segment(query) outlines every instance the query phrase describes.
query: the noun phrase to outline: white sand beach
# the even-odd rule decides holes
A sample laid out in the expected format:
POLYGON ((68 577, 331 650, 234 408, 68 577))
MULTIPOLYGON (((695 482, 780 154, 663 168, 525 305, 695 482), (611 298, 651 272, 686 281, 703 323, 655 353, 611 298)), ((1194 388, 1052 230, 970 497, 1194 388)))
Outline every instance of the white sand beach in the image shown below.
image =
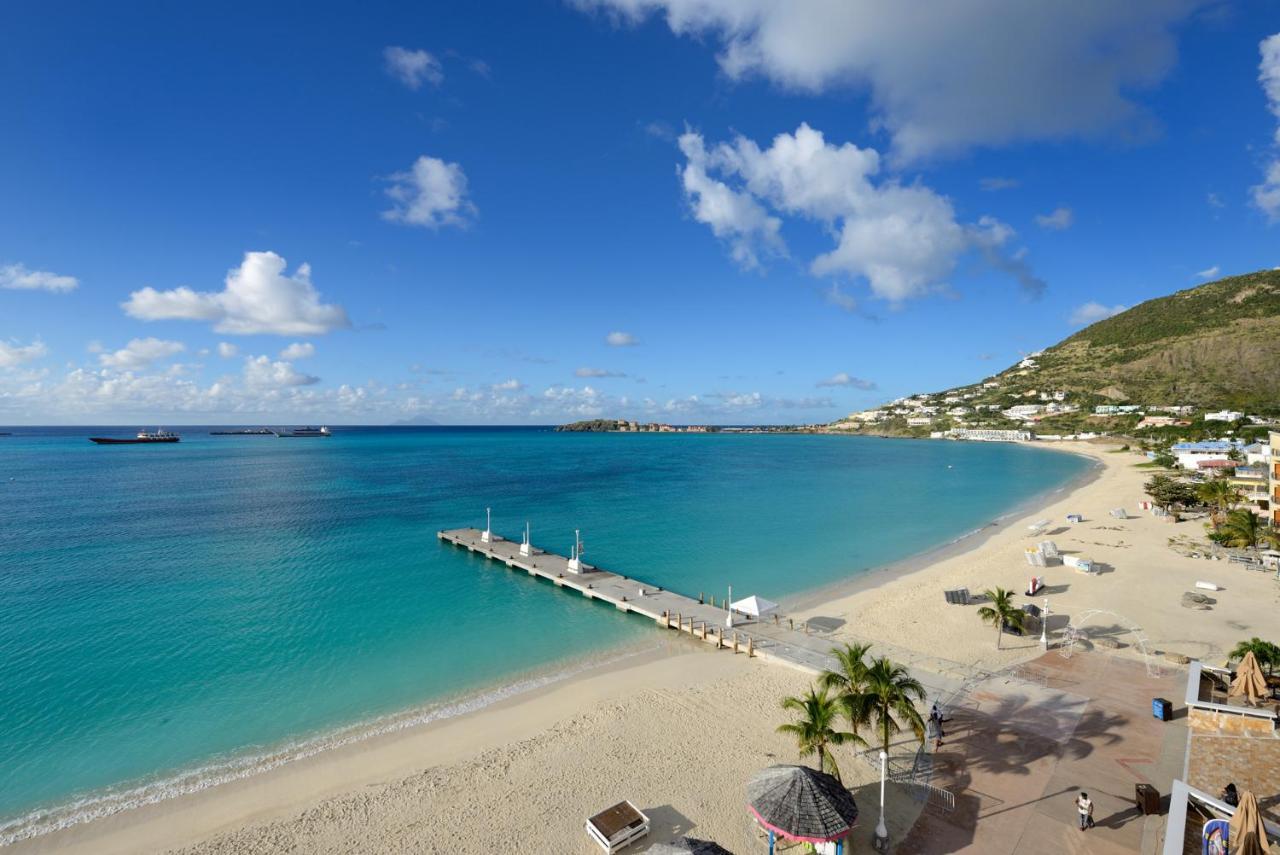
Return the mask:
MULTIPOLYGON (((808 675, 654 631, 654 650, 467 715, 336 749, 254 777, 18 843, 11 851, 98 853, 180 850, 191 853, 404 851, 454 853, 493 851, 584 853, 596 852, 581 829, 587 815, 627 797, 653 816, 652 842, 686 834, 718 841, 732 851, 750 851, 755 840, 744 804, 744 784, 755 770, 775 762, 797 762, 794 745, 773 730, 785 717, 778 700, 808 687, 808 675)), ((1267 632, 1279 598, 1271 576, 1233 565, 1183 557, 1167 546, 1170 536, 1201 534, 1201 522, 1169 523, 1137 511, 1147 470, 1134 468, 1140 457, 1095 446, 1059 446, 1102 461, 1098 477, 1015 520, 989 530, 921 569, 873 574, 851 591, 796 615, 827 618, 832 642, 870 640, 916 665, 1001 667, 1039 654, 1038 637, 1006 638, 997 652, 995 631, 978 620, 975 606, 946 605, 942 589, 965 586, 975 593, 999 585, 1021 593, 1033 572, 1046 576, 1055 629, 1090 610, 1105 610, 1085 627, 1092 638, 1110 635, 1125 646, 1110 655, 1136 655, 1130 626, 1139 626, 1150 648, 1216 661, 1239 639, 1267 632), (1043 517, 1052 520, 1048 536, 1063 550, 1105 564, 1103 573, 1089 577, 1060 566, 1032 570, 1022 553, 1034 541, 1025 526, 1043 517), (1200 578, 1223 586, 1211 611, 1190 611, 1178 599, 1200 578), (1118 521, 1107 512, 1124 506, 1136 518, 1118 521), (1082 513, 1085 522, 1067 526, 1066 514, 1082 513)), ((868 834, 878 811, 874 772, 849 752, 841 752, 841 766, 858 799, 868 834)), ((909 798, 890 792, 890 831, 898 838, 915 816, 909 798)))

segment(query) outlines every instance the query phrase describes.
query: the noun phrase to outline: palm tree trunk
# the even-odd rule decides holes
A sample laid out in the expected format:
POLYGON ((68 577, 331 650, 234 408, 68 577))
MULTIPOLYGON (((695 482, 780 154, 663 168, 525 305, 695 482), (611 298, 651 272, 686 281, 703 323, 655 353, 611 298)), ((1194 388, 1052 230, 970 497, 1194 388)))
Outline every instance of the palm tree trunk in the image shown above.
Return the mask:
POLYGON ((1002 626, 1003 618, 999 618, 996 623, 997 635, 997 649, 1000 650, 1001 649, 1002 635, 1002 626))

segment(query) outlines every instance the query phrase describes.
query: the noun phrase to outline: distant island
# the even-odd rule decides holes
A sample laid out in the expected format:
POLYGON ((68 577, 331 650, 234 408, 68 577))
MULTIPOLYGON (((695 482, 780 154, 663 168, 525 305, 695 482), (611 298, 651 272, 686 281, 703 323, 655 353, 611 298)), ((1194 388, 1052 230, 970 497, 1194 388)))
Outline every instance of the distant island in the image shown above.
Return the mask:
POLYGON ((564 432, 624 432, 687 433, 709 433, 721 431, 720 427, 695 425, 685 426, 675 426, 663 423, 644 423, 619 419, 591 419, 557 426, 554 430, 564 432))

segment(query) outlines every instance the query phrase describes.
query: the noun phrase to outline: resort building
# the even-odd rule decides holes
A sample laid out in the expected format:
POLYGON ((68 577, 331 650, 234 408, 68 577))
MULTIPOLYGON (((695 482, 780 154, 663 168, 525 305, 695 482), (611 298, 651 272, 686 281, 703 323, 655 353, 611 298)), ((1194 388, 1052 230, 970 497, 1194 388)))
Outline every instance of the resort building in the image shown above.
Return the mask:
POLYGON ((1045 409, 1044 405, 1036 404, 1022 404, 1013 406, 1004 411, 1003 415, 1007 418, 1014 420, 1022 420, 1030 418, 1043 412, 1045 409))
POLYGON ((1141 411, 1142 407, 1139 405, 1099 405, 1094 408, 1094 415, 1121 415, 1135 413, 1141 411))
POLYGON ((1270 508, 1270 473, 1268 467, 1264 465, 1236 466, 1233 474, 1228 477, 1230 482, 1241 494, 1247 502, 1252 503, 1257 510, 1267 512, 1270 508))
POLYGON ((947 432, 947 436, 959 440, 1008 442, 1023 441, 1031 441, 1035 436, 1029 431, 993 429, 962 429, 956 428, 947 432))
POLYGON ((1137 424, 1135 429, 1140 429, 1148 427, 1189 426, 1190 421, 1172 416, 1157 416, 1147 415, 1137 424))
POLYGON ((1269 433, 1270 455, 1269 473, 1271 518, 1273 526, 1280 526, 1280 432, 1273 431, 1269 433))
POLYGON ((1196 442, 1177 443, 1172 446, 1170 451, 1177 460, 1180 468, 1192 471, 1200 470, 1200 462, 1215 460, 1230 461, 1232 451, 1236 450, 1242 454, 1243 443, 1226 440, 1212 440, 1196 442))
POLYGON ((1204 421, 1231 422, 1235 422, 1245 417, 1244 412, 1224 410, 1204 414, 1204 421))

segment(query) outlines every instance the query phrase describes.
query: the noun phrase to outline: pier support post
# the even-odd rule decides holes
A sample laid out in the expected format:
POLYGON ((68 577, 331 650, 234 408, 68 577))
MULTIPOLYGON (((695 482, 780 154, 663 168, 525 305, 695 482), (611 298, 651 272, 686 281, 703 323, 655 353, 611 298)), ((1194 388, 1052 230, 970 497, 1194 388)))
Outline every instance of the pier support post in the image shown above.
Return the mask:
POLYGON ((739 651, 739 645, 738 632, 734 630, 733 634, 732 647, 734 654, 737 654, 739 651))
POLYGON ((753 637, 748 636, 747 643, 747 654, 748 658, 752 658, 754 656, 754 652, 753 637))

